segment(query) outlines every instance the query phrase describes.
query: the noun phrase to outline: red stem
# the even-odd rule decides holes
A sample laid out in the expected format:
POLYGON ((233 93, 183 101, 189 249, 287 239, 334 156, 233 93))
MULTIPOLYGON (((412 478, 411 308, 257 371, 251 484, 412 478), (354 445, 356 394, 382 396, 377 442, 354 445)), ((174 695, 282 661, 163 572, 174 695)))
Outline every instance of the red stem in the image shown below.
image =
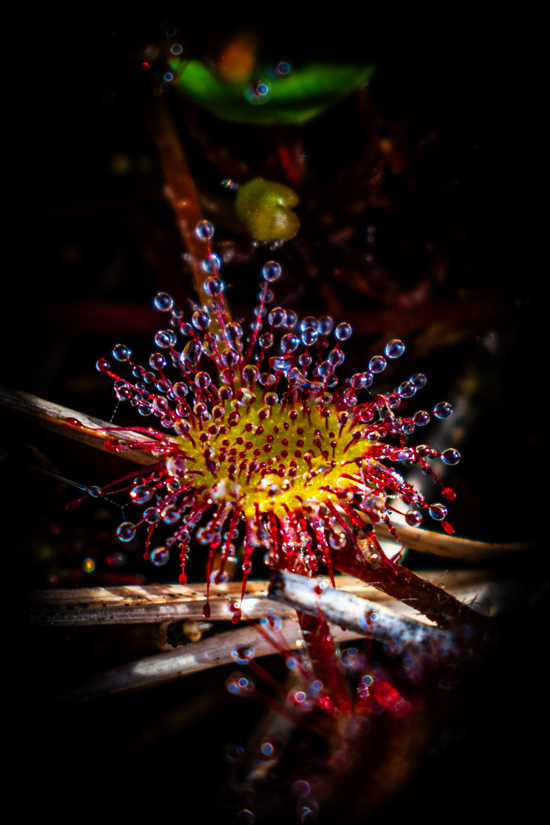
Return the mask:
MULTIPOLYGON (((195 226, 204 220, 199 201, 197 190, 188 166, 184 151, 171 116, 162 101, 155 100, 146 111, 146 120, 156 145, 167 185, 166 193, 171 202, 184 244, 190 255, 190 262, 195 290, 201 302, 205 304, 205 295, 202 289, 204 282, 213 273, 206 273, 201 267, 201 261, 207 259, 211 252, 210 243, 199 239, 195 233, 195 226)), ((211 333, 219 328, 219 322, 213 307, 211 312, 212 320, 211 333)))
POLYGON ((328 623, 322 619, 297 610, 297 616, 308 653, 314 675, 322 682, 324 695, 329 697, 333 705, 341 712, 348 713, 352 710, 351 698, 340 667, 335 643, 332 637, 328 623))
POLYGON ((349 542, 341 549, 333 550, 331 555, 333 566, 341 572, 355 577, 378 588, 387 594, 414 608, 442 627, 451 628, 461 625, 466 625, 481 631, 488 630, 491 625, 490 619, 480 614, 441 588, 421 578, 407 568, 390 563, 372 534, 363 534, 354 545, 349 542))

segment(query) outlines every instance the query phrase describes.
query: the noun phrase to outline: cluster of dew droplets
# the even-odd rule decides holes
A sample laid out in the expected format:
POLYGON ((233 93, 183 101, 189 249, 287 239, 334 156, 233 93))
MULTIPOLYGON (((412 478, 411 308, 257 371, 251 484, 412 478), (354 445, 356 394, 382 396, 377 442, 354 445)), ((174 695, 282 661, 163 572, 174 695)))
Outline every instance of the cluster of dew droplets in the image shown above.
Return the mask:
MULTIPOLYGON (((342 651, 339 662, 350 689, 349 700, 346 708, 338 707, 329 697, 322 683, 311 668, 303 651, 286 650, 283 637, 279 634, 282 623, 280 618, 268 614, 260 623, 260 635, 266 635, 285 661, 294 678, 291 688, 278 682, 256 662, 254 646, 249 644, 237 645, 232 651, 233 662, 247 669, 232 672, 226 681, 226 688, 232 696, 257 701, 288 719, 303 723, 305 727, 320 732, 324 716, 342 721, 346 716, 347 723, 339 728, 339 736, 333 738, 329 765, 335 774, 348 770, 356 748, 358 737, 364 737, 371 727, 375 718, 381 715, 398 720, 405 720, 415 711, 402 686, 396 688, 386 668, 371 660, 363 648, 350 647, 342 651), (263 683, 271 687, 271 695, 266 694, 263 683)), ((301 801, 299 807, 300 821, 314 821, 315 817, 303 816, 305 809, 301 805, 307 802, 309 812, 318 810, 322 789, 313 773, 302 764, 294 773, 291 784, 292 795, 301 801)), ((250 756, 262 764, 265 771, 276 765, 286 743, 284 738, 272 733, 260 742, 250 756)), ((419 673, 414 656, 407 652, 403 662, 409 676, 419 673)), ((243 761, 245 754, 243 748, 227 747, 227 761, 243 761)), ((396 655, 393 649, 389 655, 396 655)))
MULTIPOLYGON (((131 380, 118 375, 105 358, 98 361, 96 369, 112 377, 117 398, 135 407, 141 416, 156 419, 161 428, 132 427, 149 438, 137 446, 117 436, 125 431, 113 427, 112 450, 146 449, 159 458, 158 466, 115 491, 129 490, 131 502, 144 508, 138 521, 124 521, 116 531, 121 542, 132 541, 140 524, 147 527, 146 553, 155 566, 165 565, 175 544, 179 549, 183 568, 191 536, 209 549, 208 582, 224 583, 228 568, 237 561, 236 543, 246 503, 239 498, 244 480, 256 497, 274 495, 279 487, 300 482, 299 462, 307 461, 313 476, 312 455, 324 461, 322 472, 333 472, 339 450, 343 460, 347 449, 361 441, 367 461, 358 460, 346 470, 353 475, 338 509, 322 500, 305 516, 299 509, 281 517, 256 509, 256 517, 247 517, 244 534, 243 587, 251 568, 251 553, 257 546, 266 548, 270 565, 281 564, 281 546, 301 547, 311 573, 316 571, 315 548, 319 549, 324 562, 330 565, 330 552, 349 540, 348 519, 356 520, 359 509, 374 523, 383 521, 392 529, 390 515, 397 511, 389 501, 399 498, 409 509, 403 514, 408 525, 420 524, 423 509, 451 533, 444 504, 428 505, 420 493, 384 462, 418 466, 438 480, 427 462, 439 457, 447 464, 457 464, 461 455, 452 448, 439 453, 426 445, 408 447, 408 436, 432 419, 425 409, 403 418, 394 412, 426 385, 424 374, 414 374, 388 394, 373 394, 370 388, 389 362, 402 356, 406 346, 396 338, 368 361, 367 368, 342 382, 336 373, 346 359, 341 346, 353 334, 349 323, 335 325, 331 316, 297 318, 294 311, 274 306, 271 285, 283 274, 281 264, 271 260, 261 268, 260 290, 248 333, 229 317, 225 300, 226 285, 219 272, 223 262, 210 248, 212 225, 204 221, 196 227, 196 236, 205 242, 203 303, 195 306, 188 320, 169 294, 158 292, 153 306, 167 316, 167 324, 154 335, 155 349, 144 368, 133 360, 130 347, 116 344, 111 355, 131 372, 131 380), (290 455, 282 439, 277 462, 269 454, 285 414, 284 427, 295 432, 297 450, 290 455), (172 535, 161 545, 150 550, 151 537, 159 524, 167 525, 172 535), (326 422, 327 434, 310 427, 312 408, 326 422), (213 571, 214 553, 221 553, 221 566, 213 571), (259 446, 246 438, 266 438, 259 446), (194 450, 192 461, 185 449, 194 450)), ((448 402, 439 402, 432 411, 435 418, 446 418, 453 410, 448 402)), ((451 500, 455 493, 444 487, 443 496, 451 500)))

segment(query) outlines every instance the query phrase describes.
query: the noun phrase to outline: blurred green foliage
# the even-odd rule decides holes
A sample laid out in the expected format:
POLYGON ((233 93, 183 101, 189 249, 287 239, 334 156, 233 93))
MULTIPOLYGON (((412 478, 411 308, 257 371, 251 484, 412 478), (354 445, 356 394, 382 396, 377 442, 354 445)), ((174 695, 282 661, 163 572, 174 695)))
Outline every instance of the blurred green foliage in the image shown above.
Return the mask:
POLYGON ((218 117, 237 122, 255 124, 301 124, 310 120, 344 99, 355 90, 368 83, 374 71, 373 66, 326 63, 312 63, 299 69, 290 68, 287 74, 276 76, 274 70, 267 67, 258 67, 253 81, 247 78, 229 82, 198 60, 184 61, 174 57, 169 64, 175 75, 175 87, 218 117))

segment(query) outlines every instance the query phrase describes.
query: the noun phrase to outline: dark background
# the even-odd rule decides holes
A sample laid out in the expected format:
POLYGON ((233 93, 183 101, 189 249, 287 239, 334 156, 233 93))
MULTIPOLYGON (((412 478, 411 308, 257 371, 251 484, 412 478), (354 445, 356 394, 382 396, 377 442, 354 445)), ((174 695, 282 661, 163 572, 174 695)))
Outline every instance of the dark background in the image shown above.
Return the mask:
MULTIPOLYGON (((80 14, 71 19, 30 20, 17 25, 7 79, 14 102, 4 126, 15 146, 6 157, 6 174, 16 180, 7 210, 11 218, 4 278, 2 383, 109 420, 114 407, 111 385, 93 367, 121 338, 146 358, 158 320, 149 302, 156 289, 172 290, 183 305, 192 290, 180 270, 181 242, 173 225, 158 162, 142 116, 152 85, 139 67, 145 46, 162 41, 167 24, 175 24, 190 54, 202 57, 244 22, 263 31, 265 49, 297 59, 365 60, 377 67, 366 101, 346 103, 303 129, 310 175, 301 194, 303 234, 280 251, 286 274, 276 297, 303 314, 333 312, 338 321, 351 319, 356 330, 349 369, 356 369, 391 336, 406 338, 409 353, 387 381, 404 379, 401 370, 426 371, 430 382, 425 403, 468 396, 458 445, 465 458, 451 479, 460 495, 451 515, 459 533, 490 541, 542 537, 548 440, 545 413, 546 290, 545 259, 536 256, 542 151, 540 139, 542 53, 537 35, 540 21, 501 16, 483 20, 463 7, 447 16, 383 20, 369 9, 367 24, 346 13, 319 26, 290 20, 278 9, 265 24, 241 12, 185 15, 179 20, 131 21, 80 14), (345 209, 362 196, 338 174, 360 156, 365 207, 354 216, 345 209), (383 138, 391 140, 395 150, 384 160, 375 149, 383 138), (368 225, 376 229, 372 252, 365 238, 368 225), (327 210, 336 216, 329 232, 322 220, 327 210)), ((24 635, 13 656, 18 701, 13 702, 19 731, 13 760, 53 813, 62 818, 72 804, 108 799, 111 791, 132 809, 142 801, 184 814, 212 797, 223 778, 222 748, 258 710, 236 710, 223 685, 227 674, 207 673, 178 684, 76 710, 35 705, 42 687, 125 657, 124 644, 70 637, 55 643, 38 633, 32 639, 24 635)), ((418 810, 428 823, 530 810, 537 793, 531 749, 546 718, 541 667, 546 612, 540 607, 503 620, 506 641, 498 659, 479 680, 461 736, 456 719, 440 737, 450 739, 451 750, 434 752, 413 790, 388 809, 389 822, 418 810)), ((124 472, 122 463, 6 417, 2 429, 5 525, 8 538, 7 585, 19 588, 92 583, 81 573, 81 560, 101 544, 94 581, 110 583, 114 574, 138 581, 154 579, 136 551, 120 569, 105 560, 116 551, 117 513, 94 510, 89 503, 68 514, 63 505, 73 496, 67 487, 28 469, 35 463, 78 482, 102 485, 124 472)), ((226 145, 254 178, 274 146, 271 134, 220 124, 199 112, 195 117, 215 145, 226 145)), ((242 314, 253 307, 258 270, 265 255, 236 234, 237 265, 227 271, 242 314)), ((186 130, 180 103, 171 95, 167 101, 178 123, 200 188, 210 193, 221 176, 186 130)), ((518 577, 543 568, 528 556, 515 562, 518 577)))

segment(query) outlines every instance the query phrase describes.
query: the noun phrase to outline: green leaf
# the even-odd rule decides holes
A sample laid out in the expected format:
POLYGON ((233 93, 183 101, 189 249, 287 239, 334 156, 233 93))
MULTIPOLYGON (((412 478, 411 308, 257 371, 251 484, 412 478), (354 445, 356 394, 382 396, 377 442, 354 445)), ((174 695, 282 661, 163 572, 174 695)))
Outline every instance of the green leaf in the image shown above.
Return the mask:
POLYGON ((175 87, 220 118, 249 124, 297 124, 304 123, 325 111, 368 82, 374 71, 374 66, 343 65, 324 63, 312 63, 301 69, 292 69, 287 76, 271 78, 267 70, 259 73, 255 82, 231 83, 224 81, 213 71, 197 60, 183 61, 173 59, 170 64, 175 74, 175 87), (265 94, 254 94, 260 82, 267 87, 265 94))
POLYGON ((285 241, 295 237, 300 227, 300 221, 291 209, 298 204, 298 196, 289 188, 282 184, 258 178, 246 183, 239 188, 236 200, 236 212, 252 237, 256 240, 264 242, 284 240, 285 241))

